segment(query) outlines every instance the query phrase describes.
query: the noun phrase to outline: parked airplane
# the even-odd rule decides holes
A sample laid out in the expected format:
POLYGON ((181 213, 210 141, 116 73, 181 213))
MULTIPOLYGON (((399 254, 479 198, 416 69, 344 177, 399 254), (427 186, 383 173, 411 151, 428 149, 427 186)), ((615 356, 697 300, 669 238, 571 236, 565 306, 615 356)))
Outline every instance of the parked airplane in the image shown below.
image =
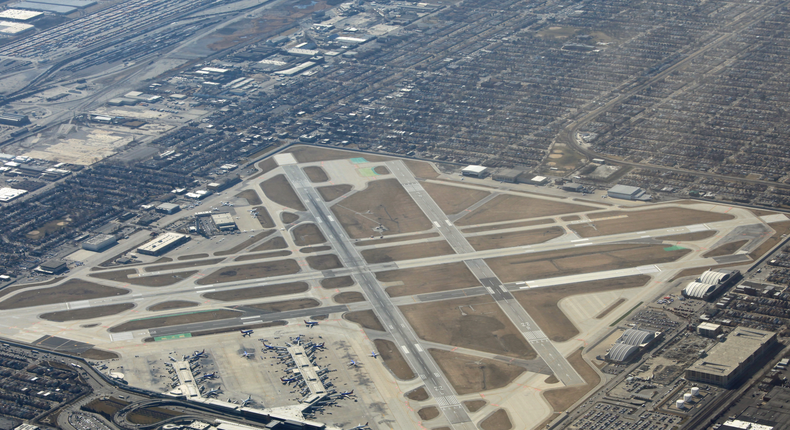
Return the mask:
POLYGON ((242 401, 241 404, 242 407, 246 406, 247 404, 252 402, 251 395, 249 395, 248 398, 242 401))
POLYGON ((242 335, 242 337, 248 337, 255 332, 251 329, 247 330, 241 329, 240 332, 242 335))
POLYGON ((205 349, 202 351, 195 351, 193 355, 194 358, 199 358, 205 356, 205 349))
POLYGON ((317 321, 310 321, 304 320, 304 323, 310 328, 311 328, 315 326, 319 325, 319 322, 317 321))
POLYGON ((370 423, 366 422, 365 424, 361 424, 349 429, 350 430, 365 430, 369 429, 368 424, 370 423))
POLYGON ((247 352, 246 350, 246 348, 241 356, 241 357, 248 358, 248 359, 254 355, 254 353, 247 352))
POLYGON ((371 352, 370 356, 374 358, 376 358, 380 355, 374 351, 371 351, 371 352))
POLYGON ((213 373, 206 373, 200 377, 202 381, 202 379, 212 379, 217 377, 216 372, 211 372, 213 373))
POLYGON ((357 367, 358 365, 358 363, 354 360, 353 359, 349 362, 349 366, 352 367, 357 367))
POLYGON ((312 344, 310 348, 315 350, 316 349, 325 349, 325 342, 323 342, 319 344, 312 344))
POLYGON ((215 388, 217 389, 212 389, 205 394, 205 397, 209 397, 214 396, 221 392, 222 390, 219 388, 215 388))
POLYGON ((350 391, 340 392, 338 395, 340 399, 355 395, 353 390, 350 391))
POLYGON ((288 383, 297 381, 298 379, 297 377, 293 377, 289 378, 281 377, 281 382, 285 384, 289 384, 288 383))
POLYGON ((179 360, 177 360, 171 356, 168 356, 171 361, 173 362, 177 362, 179 360))
POLYGON ((263 346, 267 349, 273 350, 277 350, 286 349, 283 347, 281 347, 270 345, 265 342, 263 342, 263 346))

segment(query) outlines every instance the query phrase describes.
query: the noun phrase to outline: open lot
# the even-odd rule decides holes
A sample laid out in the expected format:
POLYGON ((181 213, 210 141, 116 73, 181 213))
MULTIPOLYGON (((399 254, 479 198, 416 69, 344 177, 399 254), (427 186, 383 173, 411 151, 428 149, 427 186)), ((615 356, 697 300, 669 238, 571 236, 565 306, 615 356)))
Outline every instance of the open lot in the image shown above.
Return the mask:
POLYGON ((310 166, 303 168, 305 174, 307 175, 311 182, 316 183, 325 182, 329 180, 328 176, 325 171, 321 167, 317 166, 310 166))
POLYGON ((169 301, 158 303, 147 308, 148 311, 163 311, 177 309, 199 306, 199 303, 190 301, 180 300, 172 300, 174 301, 169 301))
POLYGON ((544 332, 549 339, 556 342, 563 342, 573 338, 579 334, 578 330, 565 314, 561 310, 557 304, 564 298, 580 294, 588 294, 643 286, 651 279, 647 274, 571 284, 559 285, 548 288, 539 288, 517 291, 511 293, 544 332))
POLYGON ((387 287, 386 291, 391 297, 395 297, 473 287, 481 285, 477 279, 463 262, 439 265, 379 272, 375 274, 377 279, 382 283, 401 282, 401 285, 387 287))
POLYGON ((486 191, 460 187, 449 185, 438 184, 430 182, 423 182, 423 187, 428 193, 431 198, 435 201, 444 213, 449 215, 458 213, 491 194, 486 191))
POLYGON ((237 253, 254 244, 266 237, 274 233, 274 230, 267 230, 256 234, 252 237, 237 245, 229 249, 215 252, 214 253, 215 256, 222 256, 229 255, 237 253))
POLYGON ((487 235, 467 237, 468 242, 478 251, 536 244, 545 242, 555 238, 563 236, 565 232, 564 228, 557 226, 547 227, 547 228, 487 235))
POLYGON ((324 200, 324 201, 329 202, 338 198, 349 192, 353 189, 353 186, 346 184, 340 184, 336 185, 333 185, 318 187, 316 189, 324 200))
POLYGON ((291 224, 296 222, 298 221, 300 217, 296 214, 291 212, 287 212, 285 211, 280 213, 280 217, 283 223, 287 224, 291 224))
POLYGON ((701 211, 692 209, 675 207, 662 208, 636 211, 610 211, 590 214, 589 218, 593 221, 594 227, 589 224, 577 224, 568 226, 582 237, 595 237, 614 234, 673 227, 720 221, 734 219, 732 215, 714 212, 701 211))
POLYGON ((400 308, 404 315, 419 337, 424 340, 518 358, 527 359, 534 359, 537 355, 510 320, 490 296, 479 296, 466 298, 407 305, 400 308))
POLYGON ((96 299, 100 298, 124 295, 129 293, 130 290, 106 286, 78 279, 72 279, 58 286, 21 292, 0 302, 0 310, 14 309, 28 307, 70 302, 75 301, 96 299))
POLYGON ((134 308, 134 303, 123 303, 118 304, 90 307, 73 310, 54 312, 42 314, 39 317, 46 320, 58 322, 63 322, 96 318, 118 314, 127 310, 134 308))
POLYGON ((166 264, 162 265, 146 266, 143 271, 150 272, 154 272, 164 270, 175 270, 179 269, 195 267, 207 265, 213 265, 218 263, 224 260, 224 258, 216 258, 212 259, 200 260, 181 263, 166 264))
POLYGON ((438 349, 428 349, 430 353, 453 387, 459 395, 474 393, 505 387, 526 370, 522 367, 492 360, 438 349))
POLYGON ((532 279, 538 279, 578 274, 583 273, 620 269, 648 264, 658 264, 677 260, 691 251, 684 248, 667 250, 666 245, 620 244, 590 246, 540 253, 492 258, 486 260, 491 268, 503 282, 514 282, 532 279))
POLYGON ((307 291, 309 287, 307 283, 303 282, 295 282, 291 283, 279 284, 219 291, 207 293, 202 296, 208 299, 223 301, 235 301, 253 299, 300 293, 307 291))
MULTIPOLYGON (((400 351, 394 343, 388 340, 380 339, 373 340, 373 342, 382 360, 387 368, 394 374, 396 378, 403 380, 411 380, 416 376, 402 355, 400 351)), ((427 393, 423 387, 422 392, 425 393, 427 400, 427 393)))
POLYGON ((600 377, 596 371, 582 358, 581 348, 567 357, 568 361, 585 381, 584 385, 559 388, 546 390, 542 393, 544 397, 556 412, 561 412, 565 411, 577 401, 597 386, 600 381, 600 377))
POLYGON ((168 326, 233 318, 242 315, 243 312, 224 309, 216 309, 218 310, 201 311, 178 314, 134 320, 112 327, 108 331, 112 333, 116 333, 135 330, 141 330, 168 326))
POLYGON ((270 250, 283 249, 289 247, 283 237, 278 236, 267 241, 255 247, 250 250, 252 252, 258 252, 270 250))
POLYGON ((500 408, 483 420, 479 424, 481 430, 510 430, 513 426, 505 409, 500 408))
POLYGON ((350 292, 344 292, 336 295, 332 298, 336 303, 343 304, 367 301, 362 293, 354 291, 350 292))
POLYGON ((315 270, 328 270, 335 269, 343 267, 343 266, 336 254, 325 254, 323 255, 315 255, 306 257, 305 259, 311 269, 315 270))
POLYGON ((378 233, 372 229, 383 226, 385 230, 382 235, 408 233, 427 230, 432 228, 432 224, 413 200, 396 179, 385 179, 370 182, 366 189, 355 193, 331 207, 337 219, 344 227, 351 238, 362 238, 378 233))
POLYGON ((293 236, 295 244, 300 247, 321 244, 326 242, 326 239, 316 225, 312 223, 307 223, 296 226, 291 232, 293 236))
POLYGON ((701 255, 705 258, 717 257, 721 256, 734 254, 738 250, 750 240, 739 240, 741 241, 730 242, 722 245, 711 250, 701 255))
POLYGON ((282 250, 280 251, 267 252, 256 254, 249 254, 240 256, 235 258, 234 261, 239 261, 237 262, 263 259, 280 257, 287 256, 292 254, 292 252, 287 250, 282 250))
POLYGON ((336 289, 349 287, 354 285, 355 283, 352 277, 348 276, 342 276, 344 277, 329 278, 325 278, 321 279, 320 283, 322 288, 329 289, 336 289))
POLYGON ((539 225, 552 224, 556 221, 550 218, 545 218, 547 219, 534 220, 517 222, 505 223, 494 225, 478 227, 469 227, 460 229, 465 233, 474 233, 498 230, 532 226, 539 225))
POLYGON ((363 311, 354 311, 343 314, 343 318, 347 320, 358 324, 366 329, 384 332, 385 330, 383 326, 372 310, 365 310, 363 311))
POLYGON ((276 203, 298 211, 306 211, 306 209, 301 201, 284 175, 277 175, 261 183, 260 186, 267 198, 276 203))
POLYGON ((211 284, 263 278, 298 273, 300 270, 299 265, 293 259, 280 260, 263 262, 243 265, 231 266, 219 269, 195 282, 201 285, 207 285, 211 284))
POLYGON ((479 410, 485 406, 488 402, 485 400, 469 400, 471 401, 467 401, 463 402, 464 407, 470 412, 473 413, 479 410))
POLYGON ((135 273, 135 269, 127 269, 127 270, 93 273, 89 275, 91 277, 142 286, 151 287, 160 287, 172 285, 182 281, 198 273, 198 271, 187 271, 160 275, 156 275, 136 277, 129 277, 127 276, 135 273))
POLYGON ((435 179, 439 177, 439 174, 433 166, 428 162, 419 161, 415 160, 403 160, 406 166, 411 170, 415 177, 422 179, 435 179))
POLYGON ((387 167, 382 165, 381 166, 377 166, 374 168, 374 172, 378 175, 386 175, 391 174, 391 173, 387 167))
POLYGON ((438 408, 434 406, 428 406, 422 408, 417 411, 419 417, 424 421, 429 421, 439 416, 440 412, 438 408))
POLYGON ((274 302, 245 305, 248 307, 273 312, 282 312, 292 310, 305 309, 317 307, 321 305, 319 301, 309 298, 304 298, 302 299, 298 299, 274 302))
POLYGON ((548 199, 540 199, 529 197, 503 194, 494 198, 472 212, 456 221, 456 225, 463 226, 481 224, 558 215, 593 210, 593 207, 576 204, 566 203, 548 199))
MULTIPOLYGON (((424 386, 419 387, 405 394, 405 397, 411 400, 418 401, 424 401, 429 399, 430 395, 427 391, 424 386)), ((381 349, 378 350, 381 352, 381 349)))
POLYGON ((246 199, 249 205, 260 205, 262 202, 259 196, 255 190, 248 189, 236 194, 236 198, 242 198, 246 199))
POLYGON ((381 263, 404 260, 417 259, 452 254, 456 253, 446 241, 441 241, 436 241, 398 246, 393 246, 365 250, 360 253, 369 264, 381 263))

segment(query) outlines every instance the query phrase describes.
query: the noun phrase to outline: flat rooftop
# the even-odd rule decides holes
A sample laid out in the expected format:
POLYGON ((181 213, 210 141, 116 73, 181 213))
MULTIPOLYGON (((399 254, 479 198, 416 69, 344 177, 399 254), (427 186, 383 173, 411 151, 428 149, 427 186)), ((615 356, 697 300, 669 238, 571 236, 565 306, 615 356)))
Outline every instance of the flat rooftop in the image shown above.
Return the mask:
POLYGON ((771 339, 776 333, 750 328, 738 327, 731 333, 727 337, 725 342, 717 344, 709 351, 707 356, 696 361, 688 370, 714 374, 720 374, 724 375, 728 374, 754 354, 757 349, 771 339))
POLYGON ((34 11, 18 9, 8 9, 0 12, 0 19, 7 19, 17 21, 26 21, 43 15, 43 12, 34 11))

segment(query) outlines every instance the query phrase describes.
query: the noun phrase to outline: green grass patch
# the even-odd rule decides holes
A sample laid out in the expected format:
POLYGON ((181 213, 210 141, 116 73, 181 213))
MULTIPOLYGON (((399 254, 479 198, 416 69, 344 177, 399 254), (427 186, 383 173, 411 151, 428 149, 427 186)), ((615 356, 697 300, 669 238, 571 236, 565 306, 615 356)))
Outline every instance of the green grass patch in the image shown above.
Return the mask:
POLYGON ((351 158, 350 161, 355 164, 361 164, 369 162, 364 158, 360 157, 354 157, 356 158, 351 158))
POLYGON ((368 177, 377 176, 377 174, 374 170, 373 168, 360 168, 356 171, 363 177, 368 177))
POLYGON ((166 336, 154 337, 154 341, 161 341, 177 339, 191 338, 192 337, 191 333, 181 333, 183 334, 170 335, 166 336))
POLYGON ((675 245, 668 247, 662 249, 665 251, 673 251, 682 250, 686 249, 686 248, 676 245, 675 245))

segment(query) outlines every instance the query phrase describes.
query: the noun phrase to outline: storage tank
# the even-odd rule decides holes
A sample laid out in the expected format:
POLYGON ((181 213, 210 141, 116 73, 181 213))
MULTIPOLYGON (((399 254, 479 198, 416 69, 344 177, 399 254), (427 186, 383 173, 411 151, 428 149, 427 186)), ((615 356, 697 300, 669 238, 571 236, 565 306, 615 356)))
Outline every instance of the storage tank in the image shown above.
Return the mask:
POLYGON ((678 399, 676 402, 676 407, 679 409, 684 409, 685 407, 684 401, 682 399, 678 399))
POLYGON ((699 395, 699 387, 692 387, 691 389, 691 393, 694 397, 698 397, 699 395))
POLYGON ((686 403, 691 403, 693 397, 691 393, 685 393, 683 397, 683 401, 686 403))

